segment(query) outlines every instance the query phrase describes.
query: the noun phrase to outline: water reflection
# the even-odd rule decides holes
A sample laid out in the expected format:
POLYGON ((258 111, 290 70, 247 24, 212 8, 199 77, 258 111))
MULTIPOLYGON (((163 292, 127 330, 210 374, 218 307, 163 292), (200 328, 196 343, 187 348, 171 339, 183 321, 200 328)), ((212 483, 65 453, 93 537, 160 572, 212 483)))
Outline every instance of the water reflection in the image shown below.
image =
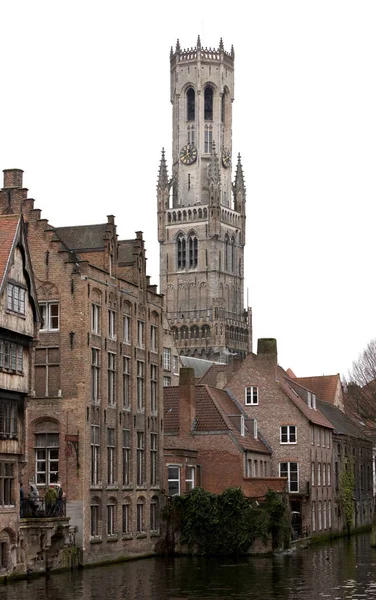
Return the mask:
POLYGON ((180 600, 193 597, 198 600, 221 599, 242 600, 246 599, 263 600, 275 599, 298 600, 364 598, 376 600, 376 551, 369 547, 370 539, 368 535, 360 535, 349 540, 340 540, 326 546, 316 546, 288 555, 283 555, 272 558, 255 557, 235 560, 227 559, 182 558, 173 560, 150 559, 62 574, 25 582, 20 582, 0 588, 1 600, 88 600, 101 600, 107 598, 114 600, 180 600))

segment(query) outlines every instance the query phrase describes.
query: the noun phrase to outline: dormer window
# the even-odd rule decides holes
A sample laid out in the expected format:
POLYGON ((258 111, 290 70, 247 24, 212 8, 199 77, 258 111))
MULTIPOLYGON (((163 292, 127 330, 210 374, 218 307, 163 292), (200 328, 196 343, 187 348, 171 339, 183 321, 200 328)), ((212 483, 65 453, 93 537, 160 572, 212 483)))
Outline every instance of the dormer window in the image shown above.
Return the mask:
POLYGON ((316 395, 314 394, 312 394, 312 407, 315 411, 316 409, 316 395))
POLYGON ((245 435, 245 422, 244 415, 241 415, 240 426, 240 432, 242 437, 246 436, 245 435))
POLYGON ((307 391, 307 403, 309 408, 312 408, 312 395, 310 391, 307 391))

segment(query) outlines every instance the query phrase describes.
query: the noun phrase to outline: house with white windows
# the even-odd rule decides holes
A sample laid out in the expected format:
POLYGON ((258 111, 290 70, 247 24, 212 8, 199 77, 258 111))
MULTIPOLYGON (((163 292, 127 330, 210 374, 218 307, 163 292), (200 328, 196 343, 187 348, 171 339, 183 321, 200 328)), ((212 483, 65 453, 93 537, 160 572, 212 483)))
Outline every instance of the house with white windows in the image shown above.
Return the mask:
POLYGON ((259 339, 257 354, 249 354, 224 386, 244 409, 250 418, 257 420, 258 424, 272 451, 272 476, 288 477, 288 487, 293 527, 293 537, 313 535, 331 531, 333 525, 332 440, 333 425, 319 410, 314 393, 290 379, 282 368, 278 366, 276 339, 259 339))

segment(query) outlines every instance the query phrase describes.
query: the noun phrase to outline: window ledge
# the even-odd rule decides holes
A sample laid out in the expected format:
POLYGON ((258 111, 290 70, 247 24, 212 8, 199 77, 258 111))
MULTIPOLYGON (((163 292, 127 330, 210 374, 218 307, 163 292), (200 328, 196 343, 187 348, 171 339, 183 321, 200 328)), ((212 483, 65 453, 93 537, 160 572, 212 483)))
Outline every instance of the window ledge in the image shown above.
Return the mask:
POLYGON ((111 543, 115 542, 119 540, 119 538, 118 534, 110 534, 112 535, 108 535, 107 539, 107 543, 111 543))
POLYGON ((140 490, 144 491, 147 490, 147 485, 145 484, 141 484, 143 485, 138 485, 137 484, 136 491, 142 491, 140 490))
POLYGON ((129 540, 133 539, 133 534, 131 533, 123 533, 122 538, 124 540, 129 540))
POLYGON ((91 537, 90 540, 90 544, 99 544, 103 542, 102 538, 98 536, 99 537, 91 537))
POLYGON ((119 485, 117 484, 107 484, 106 489, 110 491, 118 491, 119 489, 119 485))
POLYGON ((147 538, 147 536, 146 532, 139 532, 141 533, 137 533, 136 538, 136 539, 140 539, 147 538))
POLYGON ((122 490, 133 490, 133 485, 131 484, 126 484, 122 486, 122 490))
POLYGON ((101 483, 97 483, 99 484, 91 484, 90 486, 90 490, 94 490, 95 491, 99 490, 103 490, 103 484, 101 483))
POLYGON ((151 538, 156 537, 160 537, 160 532, 158 531, 152 531, 150 534, 150 536, 151 538))

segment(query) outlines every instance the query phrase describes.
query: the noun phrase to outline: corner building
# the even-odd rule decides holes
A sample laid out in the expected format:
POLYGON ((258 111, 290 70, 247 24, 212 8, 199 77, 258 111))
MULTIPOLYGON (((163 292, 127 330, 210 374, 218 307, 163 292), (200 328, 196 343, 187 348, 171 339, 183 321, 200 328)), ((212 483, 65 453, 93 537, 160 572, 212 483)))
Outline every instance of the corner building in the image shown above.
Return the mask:
POLYGON ((118 241, 114 216, 109 216, 104 224, 53 228, 35 207, 22 184, 22 170, 5 170, 4 188, 0 192, 0 213, 22 213, 25 220, 38 300, 43 319, 38 345, 35 349, 35 382, 27 412, 27 460, 25 482, 35 482, 42 497, 48 487, 60 482, 66 495, 67 513, 75 530, 76 543, 82 549, 81 560, 82 564, 153 553, 159 538, 159 518, 161 474, 163 347, 162 299, 146 275, 145 247, 140 231, 133 240, 118 241))
POLYGON ((180 354, 225 361, 230 354, 245 356, 251 349, 251 310, 244 311, 244 251, 246 228, 246 192, 240 156, 237 161, 234 183, 232 179, 232 106, 234 98, 234 49, 226 53, 221 39, 218 49, 202 48, 199 37, 196 48, 182 50, 178 40, 175 52, 171 49, 170 61, 171 75, 171 98, 173 118, 172 176, 169 180, 164 150, 160 164, 157 188, 158 204, 158 234, 160 245, 160 288, 166 299, 166 311, 180 354))

